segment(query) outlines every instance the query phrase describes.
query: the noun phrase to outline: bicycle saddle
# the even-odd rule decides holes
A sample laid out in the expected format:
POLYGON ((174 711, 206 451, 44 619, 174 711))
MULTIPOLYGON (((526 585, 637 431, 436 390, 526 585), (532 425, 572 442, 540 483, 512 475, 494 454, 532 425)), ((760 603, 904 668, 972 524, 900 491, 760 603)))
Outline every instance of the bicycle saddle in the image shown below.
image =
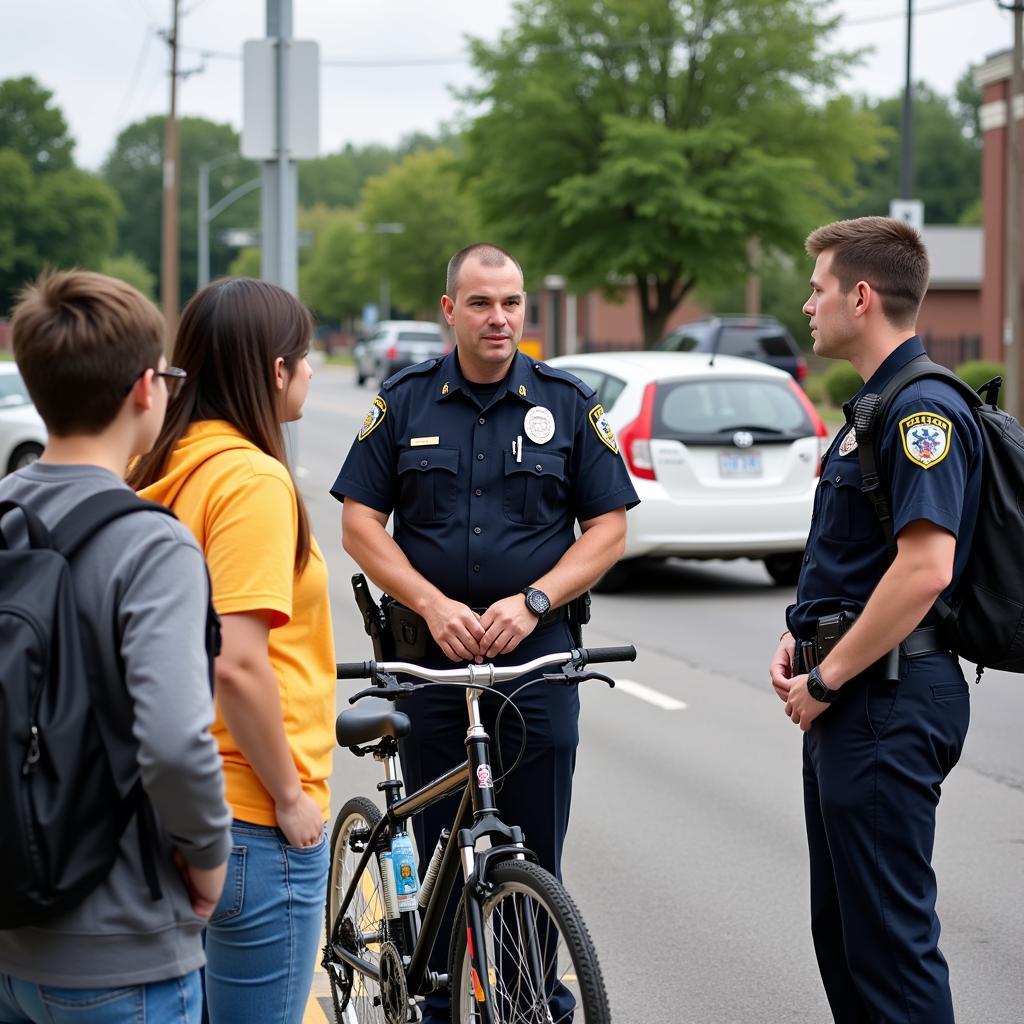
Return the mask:
POLYGON ((343 747, 349 747, 365 743, 387 736, 398 739, 407 735, 411 728, 410 719, 406 714, 395 710, 391 702, 382 698, 368 697, 363 699, 352 708, 341 713, 336 720, 336 735, 338 744, 343 747))

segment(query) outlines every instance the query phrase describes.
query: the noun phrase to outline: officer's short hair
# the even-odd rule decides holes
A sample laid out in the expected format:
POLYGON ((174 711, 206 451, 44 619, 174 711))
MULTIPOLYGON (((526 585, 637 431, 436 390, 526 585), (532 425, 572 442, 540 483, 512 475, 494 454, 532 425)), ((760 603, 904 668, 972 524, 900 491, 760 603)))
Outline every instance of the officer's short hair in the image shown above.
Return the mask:
POLYGON ((491 243, 482 242, 472 244, 460 250, 451 257, 447 267, 446 294, 451 298, 455 298, 458 282, 458 276, 462 265, 468 257, 472 256, 481 262, 484 266, 499 267, 510 261, 514 264, 522 277, 522 267, 513 255, 501 247, 491 243))
POLYGON ((832 251, 831 272, 838 278, 842 292, 847 293, 860 281, 865 281, 878 293, 885 316, 895 326, 907 326, 915 321, 929 281, 929 260, 926 248, 918 232, 902 220, 879 216, 866 217, 837 221, 818 228, 808 236, 805 244, 807 253, 815 258, 825 251, 832 251))
POLYGON ((59 436, 99 434, 117 417, 131 386, 146 370, 158 368, 165 344, 165 322, 154 304, 128 283, 99 273, 77 270, 47 272, 21 292, 12 316, 12 344, 14 355, 29 394, 50 433, 59 436))

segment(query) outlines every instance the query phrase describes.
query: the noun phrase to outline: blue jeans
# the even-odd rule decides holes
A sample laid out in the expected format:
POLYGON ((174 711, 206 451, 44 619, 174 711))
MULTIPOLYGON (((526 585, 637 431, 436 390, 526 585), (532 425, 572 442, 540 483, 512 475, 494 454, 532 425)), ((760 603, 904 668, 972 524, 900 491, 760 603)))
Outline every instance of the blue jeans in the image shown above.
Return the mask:
POLYGON ((35 984, 9 975, 0 975, 0 1024, 145 1024, 150 1021, 165 1024, 198 1024, 201 1018, 202 996, 200 974, 197 970, 177 979, 123 987, 92 989, 74 989, 35 984))
POLYGON ((326 829, 318 845, 306 848, 291 847, 277 828, 250 824, 236 819, 232 827, 233 844, 224 890, 205 933, 207 963, 205 977, 207 1008, 211 1024, 249 1024, 255 1020, 269 1024, 301 1024, 313 977, 323 918, 329 860, 326 829))

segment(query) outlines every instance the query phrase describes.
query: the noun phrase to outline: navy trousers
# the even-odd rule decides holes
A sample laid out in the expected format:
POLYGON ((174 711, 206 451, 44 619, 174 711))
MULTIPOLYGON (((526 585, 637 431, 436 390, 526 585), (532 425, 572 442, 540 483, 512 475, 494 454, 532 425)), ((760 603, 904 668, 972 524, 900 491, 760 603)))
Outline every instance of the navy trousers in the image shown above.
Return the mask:
MULTIPOLYGON (((496 801, 503 822, 523 828, 526 845, 537 854, 540 865, 560 879, 561 854, 569 819, 572 781, 578 742, 579 697, 577 688, 538 683, 521 692, 514 700, 526 722, 526 749, 515 772, 496 785, 496 801)), ((412 720, 412 733, 401 742, 400 754, 406 794, 411 792, 466 759, 465 739, 468 726, 465 691, 451 687, 428 687, 403 700, 399 706, 412 720)), ((492 741, 492 768, 495 775, 512 767, 524 733, 517 717, 509 707, 501 719, 501 762, 496 753, 494 723, 503 700, 485 694, 481 700, 482 718, 492 741)), ((422 876, 443 827, 451 827, 458 805, 458 797, 449 797, 431 806, 413 820, 422 876)), ((512 654, 496 660, 496 664, 518 664, 550 652, 566 651, 575 646, 565 625, 556 623, 533 632, 512 654)), ((452 924, 461 890, 461 881, 454 889, 429 961, 432 970, 447 973, 452 924)), ((423 1024, 447 1024, 450 1018, 449 999, 443 992, 426 997, 423 1024)), ((571 997, 561 989, 551 1003, 565 998, 566 1006, 551 1006, 556 1020, 572 1008, 571 997)), ((526 681, 526 677, 497 687, 508 695, 526 681)), ((428 666, 452 668, 454 663, 434 660, 428 666)))
POLYGON ((956 659, 948 653, 935 653, 901 661, 900 682, 861 678, 846 684, 841 699, 818 718, 804 737, 804 793, 810 864, 812 935, 821 976, 836 1024, 951 1024, 954 1020, 947 965, 938 947, 940 925, 935 911, 936 883, 931 861, 941 783, 959 759, 969 723, 969 690, 956 659))

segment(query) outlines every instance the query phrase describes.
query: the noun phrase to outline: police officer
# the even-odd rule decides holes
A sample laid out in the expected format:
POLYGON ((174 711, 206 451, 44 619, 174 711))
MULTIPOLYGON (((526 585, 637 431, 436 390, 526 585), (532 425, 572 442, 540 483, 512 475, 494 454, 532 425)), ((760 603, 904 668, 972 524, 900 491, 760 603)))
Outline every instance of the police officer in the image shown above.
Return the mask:
MULTIPOLYGON (((343 502, 344 548, 375 583, 424 622, 431 639, 423 663, 439 667, 469 660, 517 663, 574 646, 567 610, 623 554, 627 512, 638 500, 594 391, 576 378, 518 352, 526 310, 522 270, 512 255, 493 245, 477 243, 452 257, 441 307, 457 341, 450 355, 405 369, 383 382, 330 493, 343 502), (393 539, 384 527, 394 514, 393 539)), ((526 752, 499 796, 504 819, 524 828, 526 841, 549 871, 559 875, 578 736, 578 690, 538 683, 514 698, 526 721, 526 752)), ((402 702, 414 725, 401 750, 404 779, 410 791, 464 760, 467 723, 463 692, 434 686, 402 702)), ((450 799, 428 809, 414 825, 424 861, 456 811, 450 799)), ((522 733, 512 713, 502 718, 501 754, 508 768, 518 752, 522 733)), ((446 972, 452 908, 435 945, 431 968, 446 972)), ((423 1020, 439 1024, 449 1016, 447 997, 430 995, 423 1020)), ((499 699, 485 697, 482 704, 491 731, 499 699)), ((508 693, 525 680, 505 685, 508 693)))
MULTIPOLYGON (((840 1024, 947 1024, 954 1020, 946 961, 939 950, 935 879, 931 860, 940 785, 960 756, 969 720, 969 692, 957 659, 945 647, 933 607, 937 598, 949 599, 965 566, 977 513, 982 441, 965 400, 946 382, 931 379, 912 383, 899 393, 879 430, 879 471, 890 498, 897 552, 891 565, 883 532, 872 504, 862 492, 856 433, 850 425, 842 428, 824 458, 796 601, 787 611, 787 627, 770 666, 772 684, 793 723, 804 731, 803 775, 810 863, 812 932, 819 967, 834 1018, 840 1024), (924 443, 918 427, 929 424, 924 443)), ((877 216, 824 225, 809 236, 806 250, 816 260, 806 305, 816 354, 850 361, 866 384, 845 409, 848 425, 858 398, 879 393, 901 368, 924 351, 914 325, 929 277, 927 253, 917 233, 901 221, 877 216)))

